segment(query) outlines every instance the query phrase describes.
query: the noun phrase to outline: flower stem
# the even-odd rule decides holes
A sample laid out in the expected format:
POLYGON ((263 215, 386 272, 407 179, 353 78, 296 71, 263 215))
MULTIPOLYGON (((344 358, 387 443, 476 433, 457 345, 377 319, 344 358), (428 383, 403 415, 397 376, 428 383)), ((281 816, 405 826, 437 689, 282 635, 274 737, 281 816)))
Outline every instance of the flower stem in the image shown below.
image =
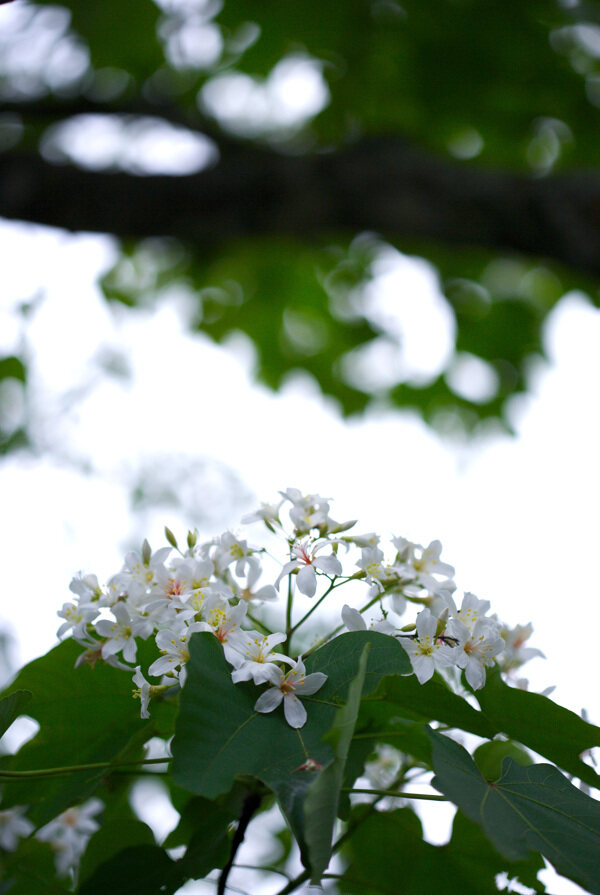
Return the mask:
POLYGON ((284 646, 285 653, 288 654, 291 645, 292 625, 293 590, 292 585, 291 574, 288 578, 288 589, 286 611, 286 639, 284 646))
POLYGON ((110 761, 53 768, 20 771, 0 770, 0 779, 7 778, 28 778, 48 776, 58 776, 84 770, 96 770, 108 768, 117 769, 123 767, 140 765, 141 764, 159 764, 172 761, 170 757, 160 758, 143 759, 135 761, 123 762, 116 764, 110 761))
POLYGON ((330 585, 327 589, 300 620, 290 629, 290 636, 311 616, 323 601, 335 587, 335 582, 331 581, 330 585))

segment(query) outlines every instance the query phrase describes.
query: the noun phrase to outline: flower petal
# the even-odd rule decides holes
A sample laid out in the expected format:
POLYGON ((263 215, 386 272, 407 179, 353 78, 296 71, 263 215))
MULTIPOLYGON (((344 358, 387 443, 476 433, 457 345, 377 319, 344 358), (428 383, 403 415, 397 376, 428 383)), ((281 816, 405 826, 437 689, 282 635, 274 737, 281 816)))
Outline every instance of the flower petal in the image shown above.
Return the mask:
POLYGON ((292 694, 286 694, 284 697, 284 712, 286 720, 291 727, 297 729, 303 726, 307 719, 307 715, 306 710, 299 699, 292 694))
POLYGON ((267 713, 273 711, 281 702, 283 698, 283 693, 278 687, 271 687, 260 696, 255 704, 254 709, 256 712, 267 713))
POLYGON ((301 692, 301 695, 311 695, 321 688, 327 679, 327 675, 320 672, 316 672, 308 675, 298 684, 296 685, 296 689, 301 692))

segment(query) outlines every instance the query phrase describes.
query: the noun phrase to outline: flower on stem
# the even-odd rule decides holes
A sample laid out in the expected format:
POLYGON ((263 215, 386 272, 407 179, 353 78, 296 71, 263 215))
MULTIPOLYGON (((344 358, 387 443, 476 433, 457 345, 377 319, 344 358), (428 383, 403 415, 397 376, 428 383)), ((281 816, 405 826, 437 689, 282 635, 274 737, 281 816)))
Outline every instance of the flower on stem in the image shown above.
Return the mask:
POLYGON ((248 574, 245 587, 240 587, 237 596, 247 602, 252 600, 266 602, 276 601, 278 598, 278 593, 276 589, 273 585, 264 585, 256 590, 254 587, 261 575, 261 569, 258 567, 253 567, 248 570, 248 574))
POLYGON ((276 504, 272 504, 261 502, 261 507, 252 513, 247 514, 241 518, 242 524, 249 524, 256 521, 263 521, 268 528, 273 532, 275 526, 281 526, 279 515, 279 510, 283 502, 283 500, 276 504))
POLYGON ((72 627, 74 639, 80 642, 83 640, 86 645, 89 641, 89 635, 87 629, 87 625, 93 621, 100 613, 94 606, 84 605, 77 606, 72 603, 64 603, 62 609, 56 613, 58 616, 66 620, 59 628, 57 632, 57 636, 60 640, 72 627))
MULTIPOLYGON (((341 613, 343 623, 349 631, 366 631, 368 628, 365 620, 359 611, 345 604, 341 613)), ((383 618, 380 620, 371 624, 369 629, 373 631, 385 634, 392 635, 396 634, 396 629, 387 619, 383 618)))
POLYGON ((409 657, 417 678, 422 685, 432 677, 436 667, 448 667, 457 663, 453 655, 454 647, 450 646, 438 636, 438 619, 426 608, 417 614, 416 625, 417 632, 415 636, 402 638, 401 642, 409 657))
POLYGON ((107 638, 102 646, 102 658, 105 659, 122 651, 123 659, 127 662, 135 662, 137 648, 135 638, 138 636, 146 640, 152 632, 152 622, 138 615, 131 615, 124 603, 118 602, 111 609, 117 621, 101 620, 96 624, 96 629, 100 636, 107 638))
POLYGON ((271 712, 283 702, 285 719, 290 726, 297 729, 302 727, 307 719, 306 710, 300 701, 299 696, 308 696, 317 692, 323 685, 327 679, 327 675, 317 671, 306 676, 304 662, 299 658, 288 672, 284 672, 275 665, 270 669, 268 679, 272 686, 261 695, 254 706, 255 711, 262 713, 271 712))
POLYGON ((170 675, 178 678, 181 686, 185 683, 186 672, 185 665, 189 659, 189 637, 196 631, 205 629, 202 623, 194 623, 181 630, 166 629, 158 632, 155 639, 162 655, 152 663, 148 669, 149 675, 154 676, 170 675))
POLYGON ((257 685, 267 682, 273 673, 273 669, 280 671, 274 663, 285 662, 294 664, 291 658, 282 654, 272 652, 272 648, 286 640, 286 635, 282 633, 276 633, 269 635, 263 635, 255 631, 244 631, 239 633, 243 636, 235 641, 234 648, 240 655, 242 661, 232 673, 232 679, 234 683, 251 680, 257 685))
POLYGON ((303 541, 296 541, 291 548, 293 559, 284 565, 275 583, 277 587, 282 578, 297 570, 297 586, 299 591, 305 595, 311 597, 315 594, 317 584, 316 569, 328 575, 341 575, 343 570, 339 560, 332 552, 329 556, 321 557, 316 556, 319 550, 331 543, 328 539, 311 543, 310 538, 303 541))
POLYGON ((476 690, 484 687, 486 676, 485 668, 494 664, 494 659, 505 647, 504 641, 500 635, 500 626, 491 618, 478 618, 470 629, 458 618, 451 618, 446 629, 446 634, 457 641, 456 645, 453 650, 456 658, 455 663, 458 667, 464 669, 466 678, 471 687, 476 690))
POLYGON ((544 653, 536 648, 524 646, 533 632, 532 623, 525 625, 517 625, 512 629, 507 626, 502 626, 500 634, 504 641, 504 648, 498 660, 502 672, 512 672, 532 658, 539 657, 545 658, 544 653))

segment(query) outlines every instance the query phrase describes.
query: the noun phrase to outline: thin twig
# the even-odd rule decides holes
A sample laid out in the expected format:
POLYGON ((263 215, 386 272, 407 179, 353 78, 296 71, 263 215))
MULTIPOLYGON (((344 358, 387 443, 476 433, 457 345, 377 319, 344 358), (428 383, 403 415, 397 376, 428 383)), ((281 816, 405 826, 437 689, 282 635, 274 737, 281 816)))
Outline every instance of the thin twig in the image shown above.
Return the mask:
POLYGON ((258 808, 262 800, 262 796, 257 793, 251 793, 245 799, 243 805, 237 828, 231 844, 231 848, 229 858, 219 877, 217 891, 217 895, 225 895, 227 880, 231 870, 234 864, 235 856, 244 839, 247 828, 254 814, 258 808))
POLYGON ((169 756, 165 758, 140 759, 133 761, 121 762, 117 764, 113 762, 100 762, 71 766, 43 769, 37 769, 20 771, 0 770, 0 779, 5 778, 26 778, 50 776, 58 776, 80 771, 89 770, 98 770, 112 767, 115 771, 122 767, 134 766, 142 764, 160 764, 169 762, 172 760, 169 756))

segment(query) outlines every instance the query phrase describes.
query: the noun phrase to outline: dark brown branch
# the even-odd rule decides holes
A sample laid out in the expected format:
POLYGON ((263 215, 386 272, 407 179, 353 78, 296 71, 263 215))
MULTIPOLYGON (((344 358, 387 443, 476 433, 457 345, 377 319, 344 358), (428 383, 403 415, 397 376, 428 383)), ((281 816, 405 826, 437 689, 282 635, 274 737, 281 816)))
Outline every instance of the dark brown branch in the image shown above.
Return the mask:
POLYGON ((316 233, 374 231, 389 236, 427 239, 446 243, 479 245, 551 258, 597 276, 600 272, 600 176, 591 172, 535 179, 446 161, 423 152, 396 137, 363 140, 336 152, 296 156, 281 154, 269 148, 228 141, 220 146, 221 157, 218 165, 194 175, 179 177, 160 176, 140 177, 125 173, 89 172, 70 165, 53 165, 36 155, 15 150, 0 157, 0 216, 76 230, 113 233, 121 237, 174 236, 205 247, 235 238, 267 234, 313 237, 316 233))
POLYGON ((225 895, 227 884, 227 880, 234 864, 236 854, 244 839, 247 828, 260 804, 262 800, 262 796, 257 793, 251 793, 245 798, 236 831, 232 840, 229 858, 219 877, 217 891, 217 895, 225 895))

